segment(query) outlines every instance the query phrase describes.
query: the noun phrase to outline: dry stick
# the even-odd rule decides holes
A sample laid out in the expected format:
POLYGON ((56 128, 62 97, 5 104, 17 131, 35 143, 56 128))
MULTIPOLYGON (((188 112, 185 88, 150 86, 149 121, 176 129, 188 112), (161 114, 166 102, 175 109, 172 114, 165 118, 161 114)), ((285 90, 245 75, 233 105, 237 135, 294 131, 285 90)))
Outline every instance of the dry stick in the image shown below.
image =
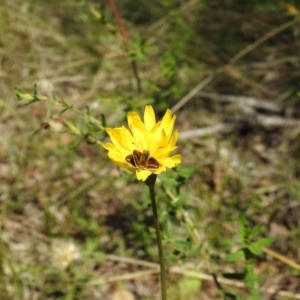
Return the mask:
POLYGON ((299 264, 284 256, 268 248, 264 247, 261 249, 267 254, 275 258, 284 263, 297 270, 300 270, 300 266, 299 264))
MULTIPOLYGON (((234 56, 230 59, 229 63, 233 64, 239 60, 241 58, 253 50, 261 44, 275 35, 300 21, 300 15, 295 18, 285 23, 273 30, 269 32, 262 37, 257 40, 253 43, 249 45, 239 52, 234 56)), ((217 69, 216 71, 201 82, 189 93, 185 96, 172 108, 172 112, 174 113, 178 110, 185 104, 201 90, 212 81, 215 77, 223 72, 226 66, 225 64, 224 66, 217 69)))
MULTIPOLYGON (((108 0, 109 5, 117 21, 118 25, 118 26, 123 37, 123 42, 128 52, 130 51, 128 35, 125 27, 123 23, 122 19, 120 15, 117 7, 114 1, 115 0, 108 0)), ((133 73, 137 83, 137 87, 138 93, 141 93, 142 91, 141 81, 139 75, 136 61, 135 59, 131 59, 131 65, 133 73)))

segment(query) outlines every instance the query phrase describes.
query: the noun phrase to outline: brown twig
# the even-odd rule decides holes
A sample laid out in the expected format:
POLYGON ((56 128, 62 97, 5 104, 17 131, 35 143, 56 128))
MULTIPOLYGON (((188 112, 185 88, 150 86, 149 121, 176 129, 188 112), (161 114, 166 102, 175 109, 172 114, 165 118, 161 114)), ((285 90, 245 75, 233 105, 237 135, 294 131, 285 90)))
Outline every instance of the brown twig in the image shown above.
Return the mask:
MULTIPOLYGON (((127 31, 124 25, 124 24, 114 0, 108 0, 108 3, 115 17, 122 36, 123 38, 123 43, 129 54, 130 50, 130 45, 127 31)), ((135 59, 131 57, 131 65, 132 71, 136 81, 138 94, 139 93, 143 92, 142 91, 141 81, 139 76, 137 64, 135 59)))
POLYGON ((120 15, 116 5, 114 1, 115 0, 108 0, 109 5, 115 17, 118 24, 118 26, 122 35, 123 39, 123 42, 128 50, 129 47, 129 44, 127 31, 125 27, 122 19, 120 15))
POLYGON ((265 246, 262 250, 267 254, 286 264, 293 268, 297 270, 300 270, 300 265, 294 261, 266 247, 265 246))

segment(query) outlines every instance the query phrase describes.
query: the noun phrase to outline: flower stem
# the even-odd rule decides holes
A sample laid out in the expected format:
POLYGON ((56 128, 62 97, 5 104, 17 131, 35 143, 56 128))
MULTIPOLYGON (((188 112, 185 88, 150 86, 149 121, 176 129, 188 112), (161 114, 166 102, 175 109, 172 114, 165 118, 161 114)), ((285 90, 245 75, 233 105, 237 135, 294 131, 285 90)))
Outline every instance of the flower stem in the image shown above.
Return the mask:
POLYGON ((160 229, 156 204, 154 187, 157 175, 153 174, 152 174, 147 178, 146 183, 149 188, 153 213, 154 222, 156 233, 157 242, 159 255, 160 271, 161 286, 161 290, 162 300, 167 300, 166 287, 166 279, 165 264, 163 247, 162 242, 160 229))

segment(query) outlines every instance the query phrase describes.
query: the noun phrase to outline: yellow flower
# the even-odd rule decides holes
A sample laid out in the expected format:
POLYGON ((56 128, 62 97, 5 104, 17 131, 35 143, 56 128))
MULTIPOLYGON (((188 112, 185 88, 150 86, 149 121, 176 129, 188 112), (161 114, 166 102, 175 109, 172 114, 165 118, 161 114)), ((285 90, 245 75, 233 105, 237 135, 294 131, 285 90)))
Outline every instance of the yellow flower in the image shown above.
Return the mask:
POLYGON ((172 168, 181 162, 181 155, 179 154, 169 157, 170 153, 175 149, 178 136, 178 130, 173 131, 176 115, 175 117, 168 108, 162 120, 156 123, 155 113, 152 106, 146 106, 144 114, 144 123, 136 112, 129 112, 127 116, 129 130, 124 126, 112 129, 108 127, 106 130, 111 139, 111 143, 106 143, 102 145, 108 152, 108 157, 118 166, 136 173, 138 180, 144 181, 152 174, 159 174, 167 170, 165 168, 172 168))

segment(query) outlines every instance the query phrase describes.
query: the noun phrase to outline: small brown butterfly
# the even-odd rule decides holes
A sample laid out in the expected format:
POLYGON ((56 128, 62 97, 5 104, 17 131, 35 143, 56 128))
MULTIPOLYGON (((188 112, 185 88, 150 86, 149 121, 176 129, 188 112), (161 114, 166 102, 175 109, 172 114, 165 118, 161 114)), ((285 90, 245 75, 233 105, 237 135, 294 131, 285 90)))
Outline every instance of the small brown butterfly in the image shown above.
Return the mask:
POLYGON ((145 150, 142 151, 144 152, 140 152, 134 149, 133 154, 126 156, 125 161, 130 164, 139 170, 154 170, 158 169, 160 165, 156 159, 152 157, 149 157, 149 151, 145 150))

